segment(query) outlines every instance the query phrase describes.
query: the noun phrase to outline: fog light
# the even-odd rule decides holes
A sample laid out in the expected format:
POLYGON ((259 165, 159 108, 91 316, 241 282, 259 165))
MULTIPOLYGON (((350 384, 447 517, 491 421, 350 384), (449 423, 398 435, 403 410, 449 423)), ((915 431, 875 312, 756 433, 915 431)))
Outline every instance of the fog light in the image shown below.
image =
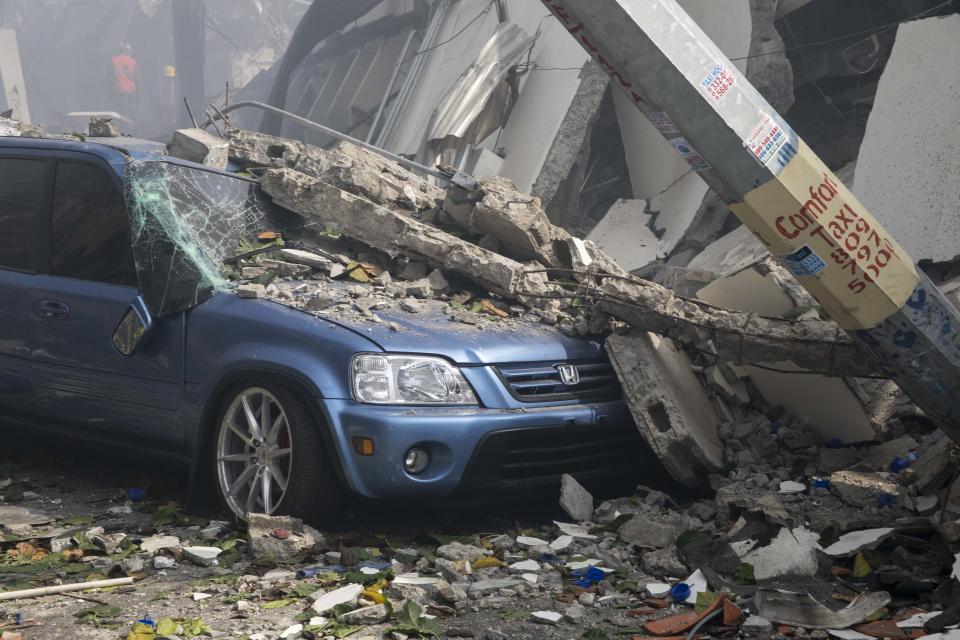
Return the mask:
POLYGON ((404 459, 404 469, 409 473, 413 475, 419 474, 426 468, 429 463, 429 454, 423 448, 414 447, 407 452, 404 459))

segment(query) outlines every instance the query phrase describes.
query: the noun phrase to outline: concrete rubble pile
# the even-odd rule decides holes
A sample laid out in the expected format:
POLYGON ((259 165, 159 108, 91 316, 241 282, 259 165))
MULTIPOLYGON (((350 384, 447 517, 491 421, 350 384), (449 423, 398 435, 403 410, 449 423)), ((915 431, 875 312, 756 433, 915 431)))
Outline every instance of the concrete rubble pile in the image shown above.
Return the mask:
POLYGON ((748 638, 953 638, 960 619, 960 482, 955 472, 960 450, 944 437, 903 434, 891 441, 858 449, 825 447, 811 429, 784 416, 768 416, 721 429, 724 471, 708 476, 715 497, 680 500, 642 485, 632 496, 599 502, 572 477, 565 475, 559 503, 569 516, 535 528, 495 527, 491 533, 448 536, 431 533, 376 535, 317 531, 293 517, 251 514, 245 533, 227 522, 196 518, 140 489, 89 494, 66 505, 56 483, 7 466, 0 475, 1 577, 22 576, 36 586, 76 576, 131 577, 135 582, 117 591, 94 594, 94 603, 50 596, 0 602, 0 632, 30 633, 69 611, 62 637, 86 637, 118 627, 135 639, 184 637, 401 639, 439 636, 482 639, 659 637, 748 638))

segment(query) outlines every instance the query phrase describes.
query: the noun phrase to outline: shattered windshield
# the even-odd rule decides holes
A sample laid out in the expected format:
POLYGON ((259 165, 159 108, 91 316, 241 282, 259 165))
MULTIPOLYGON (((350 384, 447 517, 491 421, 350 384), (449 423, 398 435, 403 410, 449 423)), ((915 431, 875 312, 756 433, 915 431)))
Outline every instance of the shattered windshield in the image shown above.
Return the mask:
POLYGON ((152 313, 161 316, 184 310, 201 303, 227 284, 222 272, 223 260, 237 252, 241 239, 267 224, 269 207, 260 196, 255 182, 238 177, 164 161, 130 161, 127 168, 127 196, 130 212, 134 258, 143 296, 152 313))

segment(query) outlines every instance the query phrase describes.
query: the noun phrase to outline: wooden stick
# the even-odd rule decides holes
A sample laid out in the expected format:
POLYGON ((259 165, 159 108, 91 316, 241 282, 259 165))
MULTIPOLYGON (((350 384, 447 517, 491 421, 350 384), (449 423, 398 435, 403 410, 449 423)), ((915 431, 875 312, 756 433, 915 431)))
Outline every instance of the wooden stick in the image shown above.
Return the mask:
POLYGON ((133 583, 134 579, 130 577, 110 579, 37 588, 6 592, 0 592, 0 601, 13 600, 23 598, 31 598, 90 589, 129 585, 133 583))
POLYGON ((192 110, 186 97, 182 98, 186 108, 186 109, 191 120, 194 128, 199 128, 195 117, 192 110))

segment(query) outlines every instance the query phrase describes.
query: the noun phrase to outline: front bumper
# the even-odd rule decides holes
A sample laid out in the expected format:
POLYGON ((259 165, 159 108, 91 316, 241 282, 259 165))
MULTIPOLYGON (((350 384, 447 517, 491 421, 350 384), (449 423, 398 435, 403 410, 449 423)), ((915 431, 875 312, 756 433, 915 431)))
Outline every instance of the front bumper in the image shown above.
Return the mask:
POLYGON ((642 468, 645 448, 625 404, 621 401, 534 408, 504 409, 433 407, 393 407, 362 405, 349 400, 321 400, 349 489, 361 496, 374 499, 441 498, 454 493, 482 493, 500 489, 511 491, 555 485, 564 472, 586 481, 614 478, 642 468), (401 466, 406 452, 415 445, 429 451, 432 463, 422 473, 412 477, 401 466), (372 456, 362 456, 355 452, 351 443, 354 437, 373 438, 376 450, 372 456))

